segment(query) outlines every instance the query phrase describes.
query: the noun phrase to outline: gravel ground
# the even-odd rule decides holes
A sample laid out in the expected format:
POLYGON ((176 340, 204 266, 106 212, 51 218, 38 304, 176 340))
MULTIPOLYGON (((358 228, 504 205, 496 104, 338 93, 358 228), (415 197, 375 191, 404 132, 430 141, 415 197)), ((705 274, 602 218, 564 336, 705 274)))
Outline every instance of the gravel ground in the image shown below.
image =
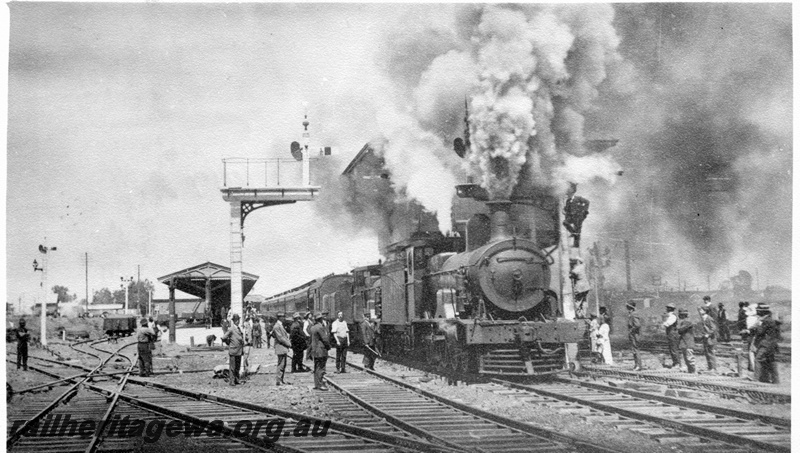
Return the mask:
MULTIPOLYGON (((605 446, 622 451, 637 452, 647 451, 652 453, 671 452, 697 452, 701 450, 684 448, 677 445, 659 443, 644 435, 623 429, 619 430, 610 430, 604 424, 587 422, 577 415, 561 414, 555 411, 543 412, 540 407, 520 401, 512 396, 499 395, 479 385, 448 385, 446 381, 400 365, 378 360, 375 366, 376 371, 401 379, 420 388, 483 410, 546 428, 558 430, 568 435, 595 441, 600 440, 605 446)), ((792 408, 788 405, 751 404, 741 400, 729 400, 700 392, 691 400, 749 412, 779 417, 790 418, 792 408)), ((659 358, 644 354, 643 365, 661 368, 659 358)), ((351 362, 360 364, 362 355, 350 353, 348 358, 351 362)), ((633 368, 633 360, 620 362, 615 358, 620 367, 633 368)))
MULTIPOLYGON (((222 379, 214 378, 212 371, 179 374, 157 375, 144 379, 176 387, 189 388, 193 390, 223 397, 300 413, 316 417, 338 420, 335 413, 325 403, 319 393, 313 390, 313 377, 311 373, 290 373, 291 364, 289 359, 284 380, 291 385, 275 386, 275 371, 277 359, 272 348, 253 349, 250 356, 250 364, 260 366, 258 373, 250 377, 245 384, 232 387, 222 379)), ((186 353, 187 348, 174 345, 165 345, 163 360, 154 359, 154 371, 167 371, 171 365, 170 360, 178 356, 177 362, 181 370, 211 370, 217 365, 228 365, 229 355, 223 351, 198 352, 186 353)), ((306 366, 311 366, 311 362, 306 362, 306 366)))
MULTIPOLYGON (((580 416, 564 414, 553 411, 544 412, 536 406, 519 401, 513 397, 495 394, 480 386, 450 386, 443 379, 419 378, 424 373, 378 359, 376 370, 408 381, 424 389, 487 411, 546 428, 558 430, 568 435, 602 443, 607 446, 620 451, 662 453, 697 452, 669 444, 661 444, 643 435, 631 431, 610 429, 602 424, 584 421, 580 416)), ((287 364, 286 381, 293 385, 274 386, 276 357, 273 349, 262 348, 251 350, 250 363, 260 365, 259 372, 242 385, 231 387, 224 380, 215 378, 212 371, 177 373, 157 375, 146 379, 152 381, 261 405, 283 409, 317 417, 342 421, 319 393, 314 391, 311 373, 289 373, 290 363, 287 364)), ((189 352, 185 346, 163 345, 154 360, 154 371, 175 371, 211 370, 215 365, 228 365, 228 355, 225 351, 189 352)), ((740 401, 714 398, 702 402, 770 415, 790 418, 790 407, 783 405, 761 405, 744 403, 740 401)), ((23 373, 9 365, 6 375, 12 386, 29 387, 49 380, 33 372, 23 373)), ((615 351, 615 361, 621 368, 632 368, 633 364, 628 351, 615 351)), ((644 353, 643 360, 645 368, 660 369, 660 357, 644 353)), ((65 345, 51 343, 51 349, 71 358, 77 353, 65 345)), ((789 365, 779 364, 783 382, 779 388, 790 387, 789 365)), ((718 359, 721 370, 735 371, 735 364, 727 359, 718 359)), ((360 354, 350 353, 348 358, 354 363, 361 364, 360 354)), ((700 355, 697 362, 701 371, 705 369, 705 359, 700 355)), ((97 364, 96 359, 82 359, 88 365, 97 364)), ((328 371, 332 374, 333 364, 329 360, 328 371)), ((8 351, 15 350, 14 345, 8 345, 8 351)), ((31 354, 38 354, 33 348, 31 354)), ((33 398, 33 395, 19 398, 33 398)))

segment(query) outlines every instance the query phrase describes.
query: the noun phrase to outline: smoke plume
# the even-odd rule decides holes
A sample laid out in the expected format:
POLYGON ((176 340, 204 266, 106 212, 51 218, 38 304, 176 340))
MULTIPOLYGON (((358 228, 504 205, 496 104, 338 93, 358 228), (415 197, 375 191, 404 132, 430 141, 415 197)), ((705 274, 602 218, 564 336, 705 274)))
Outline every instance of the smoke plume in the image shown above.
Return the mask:
MULTIPOLYGON (((791 109, 792 89, 791 6, 785 5, 711 4, 529 5, 413 5, 406 17, 392 22, 379 45, 376 63, 386 80, 385 97, 375 101, 385 167, 393 185, 382 188, 381 196, 353 201, 352 209, 376 209, 375 217, 387 219, 410 198, 438 215, 439 228, 447 230, 452 185, 470 177, 499 199, 535 188, 563 194, 568 182, 579 182, 579 194, 593 201, 583 234, 612 248, 616 265, 606 271, 614 284, 623 282, 622 242, 630 242, 634 284, 645 284, 657 276, 674 285, 680 281, 705 289, 741 269, 760 270, 761 283, 790 283, 791 195, 791 109), (452 152, 452 139, 464 136, 465 99, 468 104, 471 146, 463 161, 452 152), (594 138, 617 138, 619 145, 597 155, 585 143, 594 138)), ((388 220, 378 228, 392 229, 388 220)))
POLYGON ((612 132, 621 142, 611 153, 625 166, 625 175, 614 189, 598 186, 583 188, 597 191, 587 232, 614 232, 598 239, 618 245, 620 238, 630 240, 635 284, 661 274, 674 288, 679 279, 691 288, 714 289, 740 269, 760 274, 760 288, 768 284, 789 285, 791 273, 792 50, 790 5, 702 4, 618 4, 615 24, 622 40, 619 50, 629 64, 608 79, 616 85, 601 93, 600 108, 588 120, 595 128, 612 132))

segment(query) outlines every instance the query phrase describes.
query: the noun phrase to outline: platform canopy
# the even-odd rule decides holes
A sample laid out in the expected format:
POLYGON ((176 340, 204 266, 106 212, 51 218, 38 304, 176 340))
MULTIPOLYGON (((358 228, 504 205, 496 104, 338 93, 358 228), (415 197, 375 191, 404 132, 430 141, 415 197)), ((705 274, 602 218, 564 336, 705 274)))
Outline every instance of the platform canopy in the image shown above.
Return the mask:
MULTIPOLYGON (((158 278, 158 281, 175 289, 199 298, 204 299, 208 302, 207 306, 212 312, 215 322, 222 316, 221 308, 229 309, 231 301, 231 268, 210 262, 201 264, 181 270, 158 278)), ((255 284, 259 277, 253 274, 242 272, 242 293, 246 296, 255 284)))

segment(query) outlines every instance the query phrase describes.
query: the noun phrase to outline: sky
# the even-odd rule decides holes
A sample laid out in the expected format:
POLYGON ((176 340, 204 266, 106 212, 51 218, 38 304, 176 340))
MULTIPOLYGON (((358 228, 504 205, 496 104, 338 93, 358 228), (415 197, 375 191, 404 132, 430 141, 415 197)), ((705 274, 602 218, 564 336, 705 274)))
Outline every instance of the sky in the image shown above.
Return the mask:
MULTIPOLYGON (((337 147, 352 157, 376 132, 373 121, 361 111, 372 91, 370 64, 376 25, 392 14, 379 6, 270 5, 38 4, 11 4, 7 209, 7 291, 9 302, 36 296, 41 276, 31 268, 41 242, 58 248, 50 257, 47 285, 62 284, 81 297, 85 294, 84 261, 88 252, 89 290, 118 289, 120 276, 135 276, 140 265, 141 278, 150 280, 209 260, 229 267, 228 222, 229 208, 220 195, 224 157, 289 157, 289 142, 300 139, 306 103, 313 143, 337 147)), ((254 211, 245 222, 244 271, 261 276, 252 293, 279 291, 321 275, 378 260, 376 238, 345 238, 314 214, 311 206, 298 204, 254 211)), ((154 298, 168 298, 167 286, 157 283, 154 298)))
MULTIPOLYGON (((338 153, 325 166, 340 172, 364 144, 383 135, 414 144, 406 130, 436 131, 442 139, 432 157, 387 154, 393 176, 428 207, 444 210, 438 192, 464 175, 442 154, 462 123, 464 87, 474 82, 469 55, 479 55, 486 70, 485 38, 509 20, 528 19, 550 31, 536 38, 549 51, 568 50, 570 43, 588 42, 582 53, 605 52, 601 67, 586 69, 582 97, 561 120, 577 126, 577 132, 554 131, 560 147, 571 137, 618 138, 621 144, 609 155, 627 175, 618 180, 587 180, 584 186, 594 204, 587 224, 588 238, 606 240, 619 258, 619 231, 629 227, 638 243, 667 245, 659 251, 636 248, 638 277, 682 274, 694 285, 744 269, 761 269, 763 283, 791 285, 791 12, 789 6, 627 4, 582 11, 571 9, 482 14, 478 6, 353 4, 186 4, 10 3, 6 223, 6 289, 8 302, 30 305, 39 294, 40 274, 31 268, 41 243, 58 249, 49 255, 48 286, 62 285, 83 298, 87 252, 89 295, 103 287, 118 289, 121 276, 151 280, 208 261, 229 266, 229 209, 221 196, 223 158, 289 157, 289 143, 301 139, 303 114, 308 114, 312 147, 333 146, 338 153), (707 179, 733 180, 731 193, 709 197, 697 195, 707 179), (694 223, 684 220, 695 212, 706 217, 694 223), (563 43, 546 40, 551 36, 564 36, 563 43), (574 36, 558 34, 569 26, 574 36), (762 203, 773 194, 778 201, 762 203)), ((261 277, 250 294, 277 293, 322 275, 378 261, 377 234, 365 227, 354 233, 306 202, 253 211, 244 224, 243 270, 261 277)), ((582 72, 573 52, 559 71, 582 72)), ((167 285, 156 284, 155 298, 168 298, 167 285)))

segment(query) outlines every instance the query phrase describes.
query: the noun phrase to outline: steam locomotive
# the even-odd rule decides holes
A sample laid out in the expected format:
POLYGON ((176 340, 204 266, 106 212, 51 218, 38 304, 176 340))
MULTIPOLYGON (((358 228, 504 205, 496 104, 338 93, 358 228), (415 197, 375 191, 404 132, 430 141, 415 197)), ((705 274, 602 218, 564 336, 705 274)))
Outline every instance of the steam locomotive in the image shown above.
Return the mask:
POLYGON ((459 196, 473 199, 474 214, 457 235, 445 236, 438 232, 417 232, 407 239, 389 246, 387 260, 376 265, 360 267, 345 275, 332 275, 311 281, 292 290, 267 298, 261 305, 262 312, 322 311, 334 316, 340 310, 349 324, 358 324, 364 313, 379 318, 385 351, 398 356, 413 356, 456 372, 507 375, 536 375, 562 370, 569 360, 565 345, 582 341, 586 331, 586 322, 565 319, 562 314, 562 295, 573 290, 562 286, 565 279, 551 277, 552 269, 559 269, 556 260, 561 234, 558 200, 551 196, 497 201, 488 201, 464 192, 461 186, 459 196))

